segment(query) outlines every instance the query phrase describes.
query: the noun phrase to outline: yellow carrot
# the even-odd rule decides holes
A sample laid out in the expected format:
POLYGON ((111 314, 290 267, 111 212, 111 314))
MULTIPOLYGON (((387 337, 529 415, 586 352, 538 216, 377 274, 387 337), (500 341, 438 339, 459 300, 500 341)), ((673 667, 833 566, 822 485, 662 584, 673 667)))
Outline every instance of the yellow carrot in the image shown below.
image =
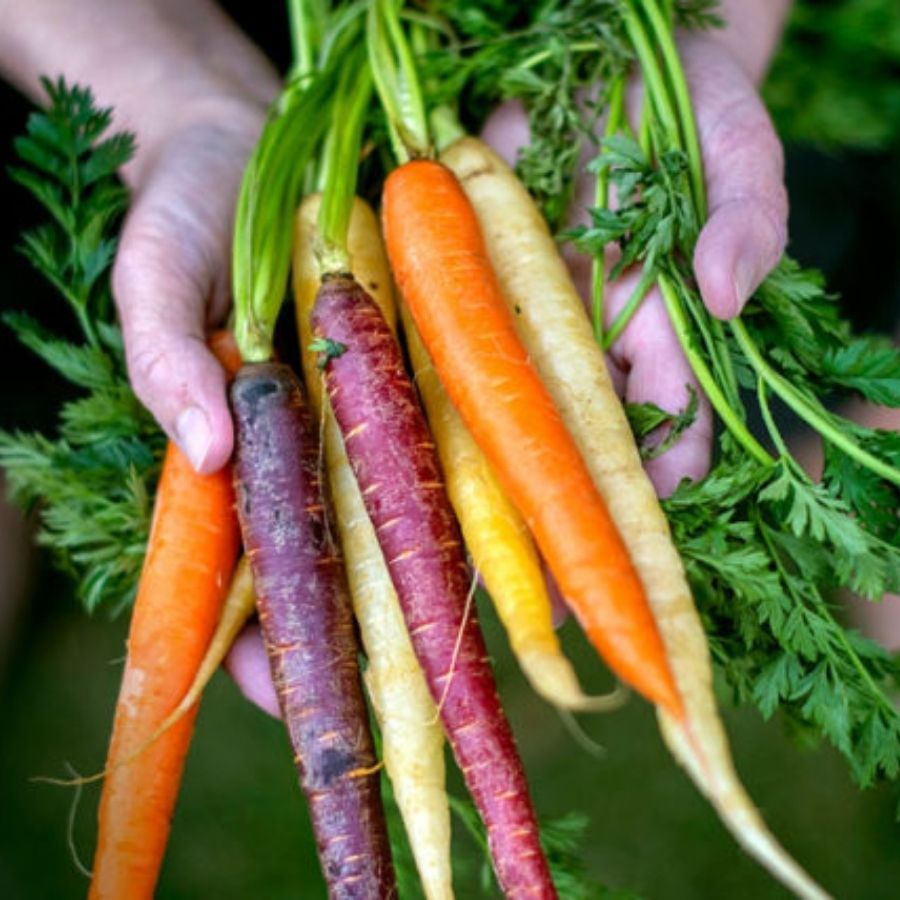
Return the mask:
POLYGON ((401 306, 401 316, 415 375, 443 467, 448 493, 474 564, 494 602, 519 664, 537 693, 553 704, 573 711, 604 710, 620 705, 623 695, 617 690, 608 696, 592 697, 583 694, 573 668, 562 652, 553 624, 551 604, 538 555, 525 523, 505 494, 484 456, 445 392, 407 309, 401 306))
POLYGON ((713 695, 709 650, 680 559, 653 488, 644 471, 622 407, 615 394, 582 303, 539 211, 504 161, 478 140, 464 138, 447 149, 441 159, 459 178, 479 220, 490 259, 514 317, 518 333, 584 459, 639 574, 659 630, 685 713, 682 721, 658 707, 661 730, 668 745, 744 848, 798 895, 813 899, 827 896, 770 834, 736 775, 713 695))
MULTIPOLYGON (((322 384, 315 354, 308 349, 312 339, 309 318, 320 284, 319 267, 316 259, 318 196, 306 198, 298 214, 294 259, 294 291, 302 359, 310 400, 317 414, 322 416, 326 462, 354 608, 369 664, 364 677, 382 733, 384 762, 409 839, 426 896, 431 900, 446 900, 453 897, 450 858, 450 812, 445 788, 444 741, 439 718, 413 650, 385 562, 329 406, 322 410, 322 384)), ((376 301, 392 329, 397 325, 389 272, 375 215, 363 201, 356 199, 351 217, 348 243, 355 277, 376 301)))

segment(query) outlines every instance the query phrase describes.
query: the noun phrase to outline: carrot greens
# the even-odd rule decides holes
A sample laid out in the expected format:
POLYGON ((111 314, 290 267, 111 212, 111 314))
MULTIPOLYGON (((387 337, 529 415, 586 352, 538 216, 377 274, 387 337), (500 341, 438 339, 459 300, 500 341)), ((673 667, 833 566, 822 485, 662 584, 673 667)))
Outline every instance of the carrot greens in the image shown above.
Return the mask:
POLYGON ((0 464, 5 470, 12 499, 26 507, 40 506, 39 542, 51 548, 61 566, 77 579, 79 597, 89 611, 103 605, 117 612, 133 601, 149 530, 152 499, 165 443, 163 434, 133 394, 127 379, 121 336, 114 317, 109 278, 120 218, 129 198, 115 172, 134 155, 134 138, 128 133, 108 134, 112 110, 97 107, 89 89, 44 79, 48 106, 30 116, 26 134, 14 143, 20 162, 9 174, 39 201, 51 218, 23 235, 22 253, 66 301, 78 324, 78 337, 71 336, 72 329, 51 332, 29 312, 6 313, 4 321, 30 349, 80 391, 60 407, 58 435, 0 431, 0 464))
POLYGON ((691 426, 696 418, 699 403, 696 391, 689 386, 689 399, 684 409, 676 413, 670 413, 651 403, 625 403, 624 408, 636 440, 641 443, 641 456, 644 461, 659 457, 674 445, 687 428, 691 426), (646 440, 660 429, 665 429, 664 436, 653 443, 646 440))
POLYGON ((293 215, 301 197, 306 170, 328 123, 328 98, 336 83, 336 66, 329 69, 295 77, 278 98, 245 172, 240 191, 236 215, 232 273, 236 322, 236 338, 243 357, 247 362, 260 362, 271 358, 274 327, 284 298, 290 264, 293 215))

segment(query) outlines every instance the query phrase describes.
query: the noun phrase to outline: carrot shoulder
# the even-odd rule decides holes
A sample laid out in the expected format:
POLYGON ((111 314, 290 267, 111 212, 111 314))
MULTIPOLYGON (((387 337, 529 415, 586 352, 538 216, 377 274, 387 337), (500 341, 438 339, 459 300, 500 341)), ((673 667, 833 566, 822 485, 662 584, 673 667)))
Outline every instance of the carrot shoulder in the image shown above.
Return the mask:
POLYGON ((393 171, 385 184, 383 212, 388 251, 398 286, 448 393, 530 530, 574 613, 608 664, 623 680, 679 718, 683 705, 671 674, 660 636, 629 555, 576 447, 521 344, 488 258, 477 219, 455 176, 441 164, 417 160, 393 171))

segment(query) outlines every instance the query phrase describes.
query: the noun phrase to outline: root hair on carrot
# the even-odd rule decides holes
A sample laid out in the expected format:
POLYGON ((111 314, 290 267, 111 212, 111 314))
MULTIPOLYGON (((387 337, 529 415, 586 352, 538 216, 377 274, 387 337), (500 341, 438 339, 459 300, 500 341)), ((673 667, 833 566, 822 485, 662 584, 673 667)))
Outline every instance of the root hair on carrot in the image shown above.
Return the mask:
POLYGON ((455 671, 466 625, 470 617, 476 591, 478 586, 479 576, 478 571, 473 568, 470 585, 467 595, 463 614, 451 658, 450 666, 439 702, 436 706, 435 718, 431 724, 438 721, 450 689, 455 671))
POLYGON ((83 790, 83 783, 78 780, 78 773, 71 764, 66 762, 66 766, 74 776, 73 781, 76 787, 75 793, 72 799, 67 816, 66 842, 74 865, 81 874, 88 879, 92 878, 92 871, 82 862, 76 845, 74 832, 77 813, 83 790))
POLYGON ((608 752, 606 747, 589 736, 571 711, 561 708, 557 708, 558 715, 565 729, 579 747, 589 755, 596 759, 604 758, 608 752))

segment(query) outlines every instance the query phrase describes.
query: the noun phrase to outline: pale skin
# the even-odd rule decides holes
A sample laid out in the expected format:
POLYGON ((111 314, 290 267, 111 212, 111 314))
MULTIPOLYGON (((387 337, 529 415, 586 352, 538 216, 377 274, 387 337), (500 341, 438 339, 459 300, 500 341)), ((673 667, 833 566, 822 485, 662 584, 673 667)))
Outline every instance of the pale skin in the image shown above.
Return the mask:
MULTIPOLYGON (((130 376, 137 394, 201 473, 218 470, 232 455, 233 434, 222 371, 203 342, 207 330, 225 320, 229 306, 230 237, 236 193, 243 168, 281 81, 271 64, 211 0, 79 0, 77 16, 68 0, 0 0, 0 73, 26 93, 39 99, 39 74, 48 73, 91 85, 102 104, 116 107, 116 125, 136 132, 140 149, 123 174, 134 194, 113 272, 113 287, 123 328, 130 376)), ((681 38, 684 63, 694 98, 708 182, 710 217, 697 244, 693 267, 707 307, 720 318, 733 317, 781 256, 788 232, 781 146, 757 92, 781 31, 789 0, 724 0, 720 7, 726 29, 681 38)), ((650 295, 610 353, 609 362, 621 394, 630 401, 651 401, 670 411, 683 408, 692 378, 657 295, 650 295)), ((659 494, 670 493, 683 477, 700 478, 709 466, 712 430, 711 410, 703 403, 697 422, 670 451, 647 466, 659 494)), ((270 711, 278 709, 258 633, 247 631, 231 653, 230 668, 246 696, 270 711)), ((512 104, 497 109, 485 127, 484 137, 510 159, 528 136, 523 112, 512 104)), ((634 285, 630 275, 608 286, 608 313, 614 315, 634 285)), ((588 181, 579 186, 572 216, 578 221, 593 193, 588 181)), ((585 290, 589 268, 585 259, 571 258, 570 265, 580 289, 585 290)))

